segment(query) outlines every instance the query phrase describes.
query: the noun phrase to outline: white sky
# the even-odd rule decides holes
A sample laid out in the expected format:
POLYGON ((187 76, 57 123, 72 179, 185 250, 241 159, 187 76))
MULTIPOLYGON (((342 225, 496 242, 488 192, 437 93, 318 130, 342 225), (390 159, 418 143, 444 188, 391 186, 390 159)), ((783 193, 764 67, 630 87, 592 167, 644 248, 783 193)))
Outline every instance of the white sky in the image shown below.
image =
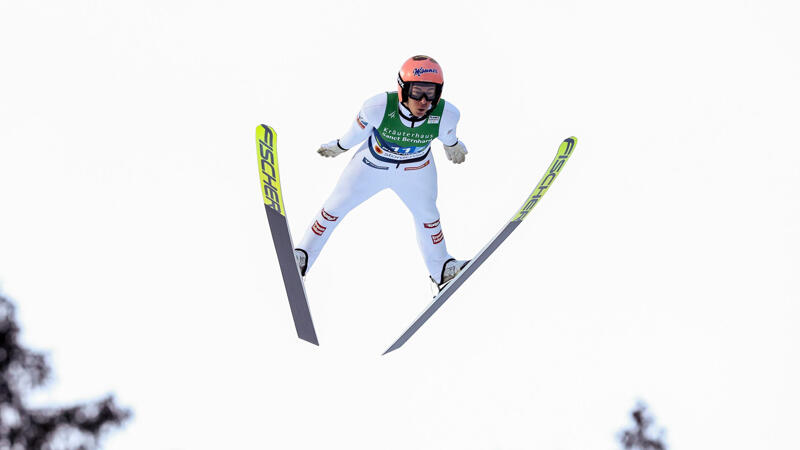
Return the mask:
POLYGON ((798 449, 800 270, 800 149, 792 137, 800 122, 800 56, 796 1, 555 2, 224 2, 152 1, 0 1, 0 285, 16 301, 25 344, 49 352, 57 378, 35 400, 49 405, 94 399, 110 391, 137 413, 134 422, 108 438, 106 449, 499 449, 612 450, 637 398, 649 402, 673 449, 798 449), (392 88, 401 61, 419 52, 434 56, 445 68, 444 96, 463 112, 458 134, 470 151, 465 165, 448 164, 438 142, 439 206, 450 251, 466 259, 485 244, 523 202, 567 135, 580 138, 574 155, 545 199, 499 250, 401 351, 379 356, 431 299, 409 212, 387 191, 353 211, 332 238, 306 283, 321 348, 296 340, 259 193, 254 130, 261 122, 276 127, 289 220, 298 241, 350 158, 320 159, 317 146, 344 133, 365 98, 392 88))

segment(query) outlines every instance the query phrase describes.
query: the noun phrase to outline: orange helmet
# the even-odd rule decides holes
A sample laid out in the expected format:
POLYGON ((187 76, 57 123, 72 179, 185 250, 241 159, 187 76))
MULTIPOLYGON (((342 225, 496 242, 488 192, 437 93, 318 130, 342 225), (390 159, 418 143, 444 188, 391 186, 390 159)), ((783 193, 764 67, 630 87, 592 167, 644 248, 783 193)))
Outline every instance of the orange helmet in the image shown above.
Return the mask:
POLYGON ((416 55, 405 61, 398 72, 398 94, 400 103, 406 102, 409 97, 418 100, 425 96, 432 104, 431 109, 435 108, 441 96, 443 84, 443 72, 441 66, 433 58, 423 55, 416 55), (419 89, 415 89, 413 94, 411 89, 413 84, 417 84, 419 89))

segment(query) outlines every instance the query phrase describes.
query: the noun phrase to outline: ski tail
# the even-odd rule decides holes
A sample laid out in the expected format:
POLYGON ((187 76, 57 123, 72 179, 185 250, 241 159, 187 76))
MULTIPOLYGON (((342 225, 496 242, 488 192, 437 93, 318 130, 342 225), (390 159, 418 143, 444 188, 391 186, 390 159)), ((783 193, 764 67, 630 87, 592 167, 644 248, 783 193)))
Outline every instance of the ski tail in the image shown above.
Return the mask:
POLYGON ((447 300, 507 238, 520 224, 537 204, 550 187, 572 153, 577 143, 577 138, 571 137, 564 140, 559 147, 556 156, 546 172, 523 205, 505 226, 488 243, 434 299, 431 303, 406 330, 383 354, 389 353, 399 348, 416 333, 419 329, 447 300))
MULTIPOLYGON (((277 255, 282 276, 297 334, 299 338, 308 342, 319 345, 306 297, 303 281, 295 261, 293 243, 288 225, 280 180, 277 152, 277 135, 274 129, 266 125, 259 125, 256 130, 256 137, 262 195, 271 234, 277 255)), ((270 290, 279 291, 279 287, 270 285, 270 290)))

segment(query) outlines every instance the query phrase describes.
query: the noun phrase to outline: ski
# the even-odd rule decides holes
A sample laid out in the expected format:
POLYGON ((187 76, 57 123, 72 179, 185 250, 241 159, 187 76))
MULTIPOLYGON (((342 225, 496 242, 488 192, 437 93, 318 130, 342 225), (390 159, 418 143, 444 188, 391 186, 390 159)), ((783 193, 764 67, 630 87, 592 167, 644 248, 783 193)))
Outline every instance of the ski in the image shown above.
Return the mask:
POLYGON ((546 172, 521 208, 517 211, 511 219, 467 265, 463 268, 459 274, 436 295, 431 303, 395 342, 383 353, 384 355, 401 347, 412 336, 416 333, 419 329, 452 295, 502 243, 517 227, 527 216, 540 200, 550 187, 572 153, 577 143, 577 138, 571 137, 564 140, 560 145, 556 156, 546 172))
POLYGON ((256 140, 258 152, 258 159, 262 194, 268 222, 276 252, 298 338, 319 346, 308 303, 302 277, 295 261, 293 241, 289 230, 283 198, 278 165, 276 131, 267 125, 259 125, 256 130, 256 140))

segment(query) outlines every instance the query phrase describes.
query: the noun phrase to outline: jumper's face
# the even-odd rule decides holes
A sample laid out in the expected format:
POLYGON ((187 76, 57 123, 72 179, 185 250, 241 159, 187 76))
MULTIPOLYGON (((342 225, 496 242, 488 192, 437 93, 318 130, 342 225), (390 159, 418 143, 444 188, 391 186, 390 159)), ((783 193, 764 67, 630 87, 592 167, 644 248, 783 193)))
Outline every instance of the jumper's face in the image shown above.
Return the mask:
POLYGON ((416 100, 412 98, 409 98, 406 103, 409 110, 414 116, 419 117, 423 117, 427 111, 431 108, 431 102, 426 98, 428 97, 424 97, 420 100, 416 100))
POLYGON ((437 92, 442 86, 428 82, 411 82, 408 89, 408 94, 407 105, 412 114, 417 117, 423 117, 437 97, 437 92))

